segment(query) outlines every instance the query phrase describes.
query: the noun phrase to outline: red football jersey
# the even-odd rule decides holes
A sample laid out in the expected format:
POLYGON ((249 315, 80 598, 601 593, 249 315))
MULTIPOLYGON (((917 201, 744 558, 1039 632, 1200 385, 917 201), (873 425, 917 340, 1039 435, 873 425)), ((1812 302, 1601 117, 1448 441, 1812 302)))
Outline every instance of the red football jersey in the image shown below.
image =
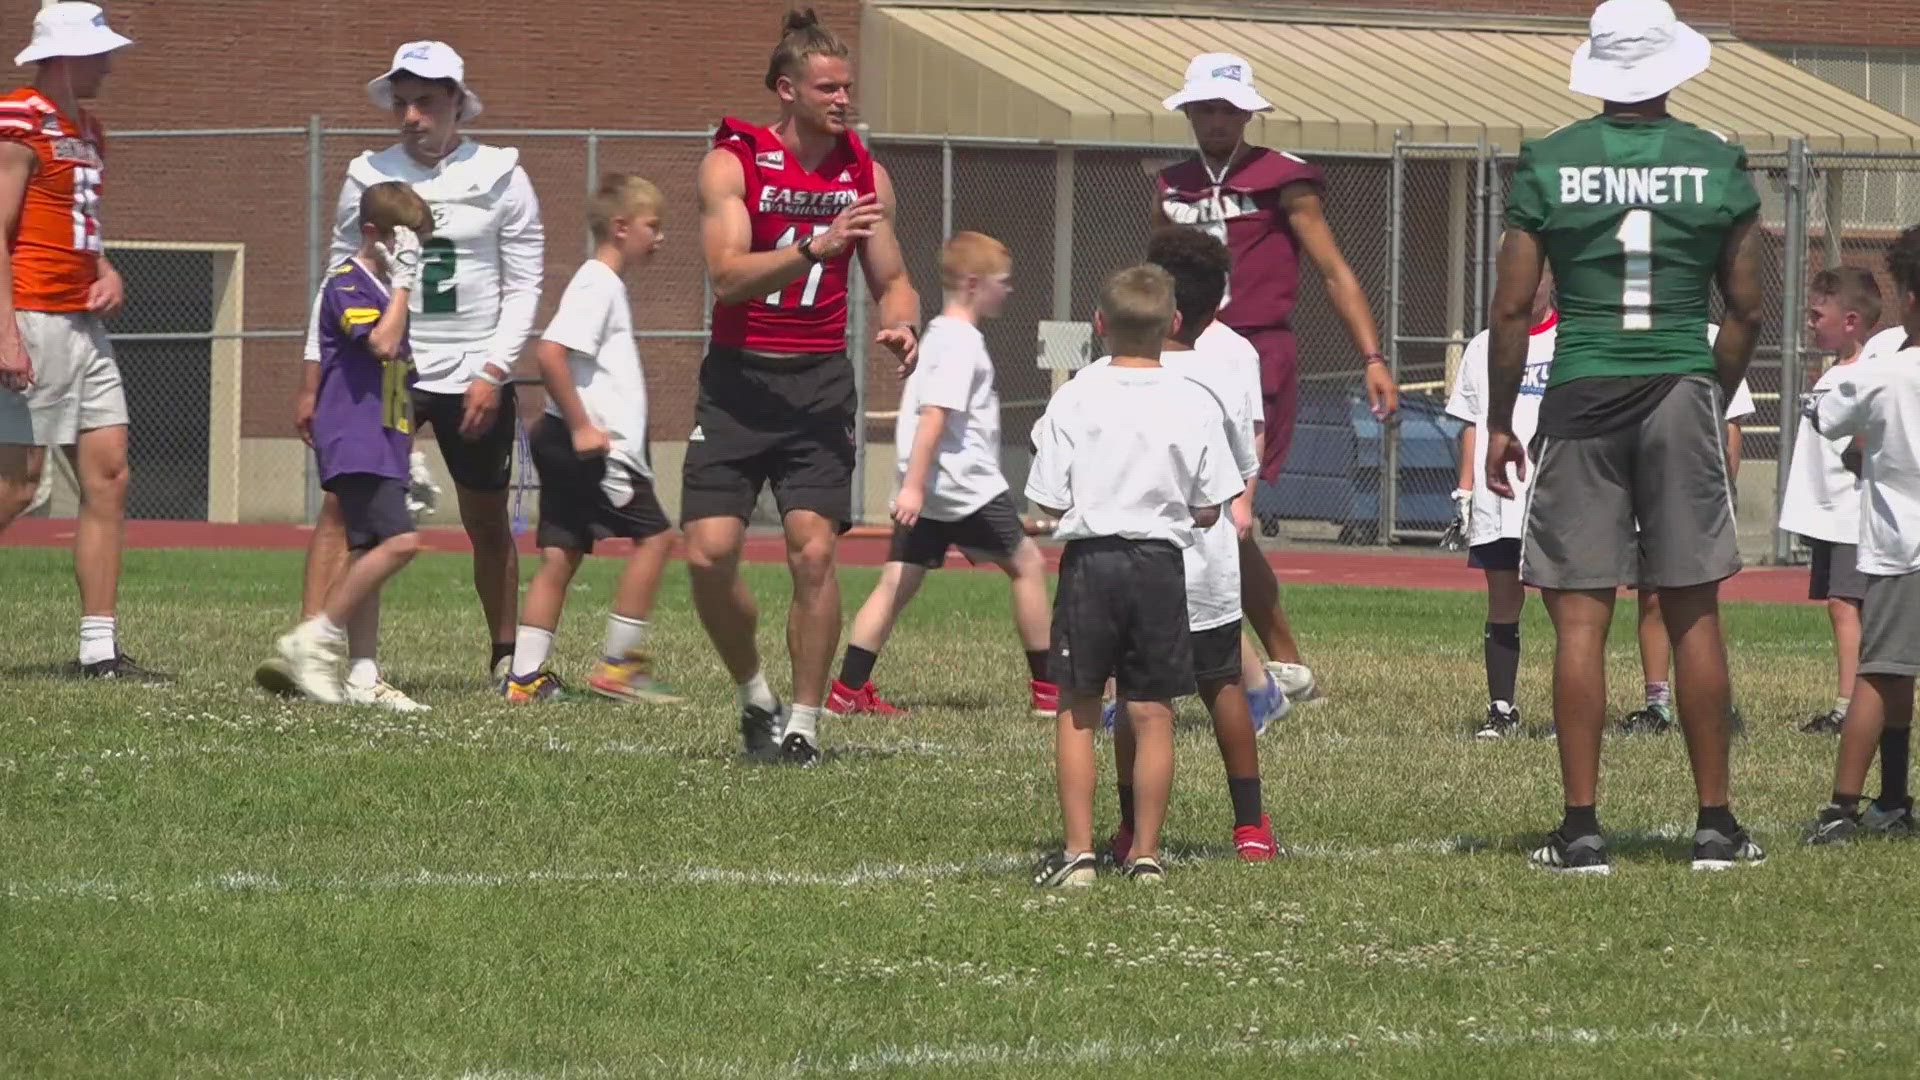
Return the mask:
POLYGON ((1280 205, 1279 192, 1287 184, 1304 181, 1324 188, 1324 176, 1316 167, 1292 155, 1266 148, 1251 148, 1217 185, 1198 155, 1163 169, 1157 176, 1157 193, 1163 213, 1172 223, 1200 228, 1222 240, 1231 251, 1232 267, 1227 301, 1220 314, 1221 321, 1237 331, 1287 327, 1297 294, 1299 274, 1298 242, 1280 205))
MULTIPOLYGON (((751 250, 767 251, 797 243, 803 236, 825 234, 833 218, 859 197, 874 191, 872 158, 851 131, 816 170, 803 169, 771 129, 729 118, 723 121, 715 137, 715 146, 733 153, 741 163, 745 179, 745 199, 752 224, 751 250)), ((775 293, 738 304, 715 303, 712 315, 712 342, 760 353, 835 353, 847 348, 848 276, 855 249, 851 248, 812 266, 810 272, 775 293)))

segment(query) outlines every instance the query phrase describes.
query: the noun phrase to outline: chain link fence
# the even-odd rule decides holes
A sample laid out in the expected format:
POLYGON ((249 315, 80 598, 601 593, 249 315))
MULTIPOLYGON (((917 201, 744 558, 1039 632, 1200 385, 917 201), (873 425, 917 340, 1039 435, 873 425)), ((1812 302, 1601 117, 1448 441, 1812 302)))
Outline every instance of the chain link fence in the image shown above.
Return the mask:
MULTIPOLYGON (((291 428, 306 315, 329 254, 338 186, 352 157, 393 143, 388 128, 324 128, 317 119, 300 128, 118 132, 105 200, 109 253, 128 281, 128 307, 111 321, 132 408, 133 516, 216 520, 309 520, 316 504, 310 458, 291 428)), ((1448 520, 1460 426, 1443 409, 1464 345, 1484 327, 1513 148, 1399 143, 1391 154, 1313 157, 1327 177, 1328 220, 1368 298, 1404 398, 1398 422, 1381 426, 1367 409, 1356 351, 1311 262, 1304 264, 1295 315, 1300 393, 1295 441, 1280 479, 1261 486, 1256 507, 1266 534, 1364 545, 1431 540, 1448 520)), ((984 328, 998 371, 1004 425, 1003 463, 1017 493, 1029 467, 1028 430, 1067 371, 1042 367, 1043 337, 1089 320, 1100 280, 1144 253, 1155 171, 1188 152, 1175 147, 871 135, 870 144, 894 177, 906 264, 929 316, 939 308, 938 245, 956 229, 997 236, 1013 252, 1015 293, 1002 317, 984 328)), ((1810 154, 1797 141, 1788 154, 1752 157, 1768 247, 1768 318, 1748 381, 1760 412, 1745 422, 1742 519, 1750 550, 1793 558, 1792 539, 1771 530, 1796 410, 1788 406, 1819 371, 1800 343, 1806 277, 1841 262, 1879 268, 1886 242, 1920 216, 1920 157, 1810 154)), ((634 285, 634 317, 645 360, 656 464, 668 506, 674 506, 711 303, 699 248, 694 181, 710 135, 696 131, 474 130, 473 138, 517 148, 541 201, 547 241, 539 326, 589 249, 585 207, 600 174, 624 170, 650 177, 665 193, 667 244, 634 285)), ((875 316, 871 302, 855 303, 850 330, 865 413, 855 507, 866 521, 883 521, 893 478, 891 446, 900 386, 884 351, 868 347, 875 316)), ((537 415, 543 395, 534 384, 520 387, 523 419, 537 415)), ((46 509, 71 513, 71 492, 46 509)), ((516 485, 532 485, 530 469, 516 469, 516 485)))

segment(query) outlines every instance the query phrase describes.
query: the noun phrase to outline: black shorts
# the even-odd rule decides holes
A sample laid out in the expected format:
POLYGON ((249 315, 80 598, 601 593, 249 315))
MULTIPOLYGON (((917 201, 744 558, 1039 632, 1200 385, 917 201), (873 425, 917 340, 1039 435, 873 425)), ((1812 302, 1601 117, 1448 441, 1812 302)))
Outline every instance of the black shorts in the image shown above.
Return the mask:
POLYGON ((1468 552, 1468 566, 1473 569, 1496 571, 1519 571, 1523 543, 1517 538, 1503 537, 1486 543, 1471 545, 1468 552))
POLYGON ((1844 599, 1858 603, 1864 600, 1868 583, 1867 576, 1860 571, 1857 564, 1858 548, 1853 544, 1842 544, 1807 537, 1810 553, 1810 577, 1809 598, 1813 600, 1844 599))
POLYGON ((717 344, 710 349, 701 366, 695 416, 684 465, 681 522, 724 516, 749 520, 763 486, 771 484, 780 515, 803 509, 830 519, 843 533, 851 524, 851 490, 855 461, 854 427, 858 405, 853 368, 845 352, 772 358, 717 344))
POLYGON ((1186 606, 1184 562, 1181 551, 1170 543, 1105 537, 1069 541, 1062 556, 1052 621, 1050 675, 1064 693, 1098 694, 1113 677, 1119 701, 1159 701, 1194 693, 1195 684, 1186 606))
POLYGON ((974 562, 1009 559, 1026 539, 1025 531, 1008 492, 1002 492, 967 517, 956 521, 943 521, 921 516, 911 529, 895 523, 887 561, 919 565, 929 569, 938 569, 943 565, 948 547, 958 547, 974 562))
POLYGON ((337 498, 344 521, 349 550, 359 552, 370 550, 389 538, 416 532, 416 527, 407 506, 407 481, 369 473, 342 473, 324 481, 322 487, 337 498))
POLYGON ((591 552, 597 539, 621 538, 640 541, 667 531, 671 527, 657 499, 652 482, 626 465, 603 457, 582 460, 574 452, 571 436, 562 420, 545 414, 535 422, 529 437, 529 450, 540 482, 539 513, 536 541, 541 548, 554 547, 570 551, 591 552), (604 485, 610 469, 624 474, 624 486, 632 494, 617 506, 604 485))
POLYGON ((423 425, 430 425, 451 478, 457 486, 474 491, 494 492, 506 490, 510 483, 516 419, 516 395, 512 383, 499 387, 498 406, 493 425, 471 442, 460 434, 460 427, 465 408, 464 395, 413 390, 411 397, 416 432, 423 425))
POLYGON ((1203 684, 1217 682, 1238 683, 1241 673, 1241 642, 1242 620, 1236 619, 1229 623, 1203 630, 1189 632, 1193 672, 1196 682, 1203 684))

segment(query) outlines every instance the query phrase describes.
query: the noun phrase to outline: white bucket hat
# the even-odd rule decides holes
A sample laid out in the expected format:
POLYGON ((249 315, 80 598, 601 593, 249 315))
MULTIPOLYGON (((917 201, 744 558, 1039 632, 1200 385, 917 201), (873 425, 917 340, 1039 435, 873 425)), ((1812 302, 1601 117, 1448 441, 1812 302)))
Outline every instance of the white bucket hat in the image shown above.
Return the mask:
POLYGON ((1590 21, 1590 40, 1578 47, 1572 59, 1570 89, 1576 93, 1622 103, 1639 102, 1664 95, 1708 69, 1712 47, 1708 39, 1679 20, 1667 0, 1606 0, 1595 9, 1590 21))
POLYGON ((457 119, 463 121, 477 117, 482 111, 482 101, 464 82, 464 61, 451 46, 439 41, 423 40, 403 44, 397 49, 389 71, 367 83, 367 92, 371 102, 384 109, 391 109, 393 102, 391 83, 395 76, 404 72, 429 80, 447 79, 455 83, 462 95, 462 102, 457 119))
POLYGON ((1207 53, 1195 57, 1188 66, 1183 88, 1162 102, 1168 110, 1177 111, 1189 103, 1212 100, 1223 100, 1240 109, 1250 112, 1269 112, 1274 107, 1254 89, 1252 65, 1244 58, 1228 53, 1207 53))
POLYGON ((59 57, 77 57, 99 55, 133 44, 132 40, 110 29, 101 8, 93 3, 59 2, 42 8, 34 17, 32 41, 28 47, 16 55, 15 64, 19 66, 59 57))

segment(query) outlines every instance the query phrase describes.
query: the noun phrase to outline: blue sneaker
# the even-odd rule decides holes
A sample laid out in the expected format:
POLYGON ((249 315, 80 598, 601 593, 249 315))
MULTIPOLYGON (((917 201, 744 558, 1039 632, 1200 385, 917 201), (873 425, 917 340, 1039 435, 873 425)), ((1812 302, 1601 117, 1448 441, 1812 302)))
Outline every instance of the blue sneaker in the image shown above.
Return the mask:
POLYGON ((1287 695, 1273 674, 1269 671, 1262 686, 1249 689, 1247 693, 1249 707, 1256 736, 1262 734, 1268 725, 1279 720, 1288 714, 1293 706, 1293 702, 1287 695))

